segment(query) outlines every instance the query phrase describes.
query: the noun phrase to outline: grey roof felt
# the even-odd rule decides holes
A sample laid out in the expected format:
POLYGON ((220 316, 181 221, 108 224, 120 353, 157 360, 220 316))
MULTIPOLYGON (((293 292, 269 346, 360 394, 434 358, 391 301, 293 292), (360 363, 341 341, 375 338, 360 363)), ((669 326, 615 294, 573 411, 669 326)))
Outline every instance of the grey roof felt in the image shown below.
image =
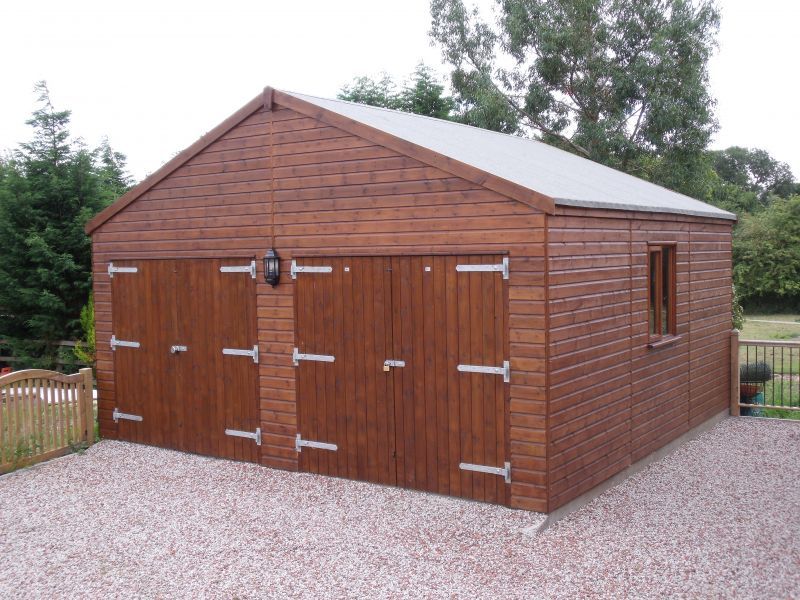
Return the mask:
POLYGON ((285 92, 295 97, 477 168, 552 198, 557 205, 692 215, 735 220, 736 215, 694 199, 540 142, 424 116, 337 100, 325 99, 292 92, 285 92))

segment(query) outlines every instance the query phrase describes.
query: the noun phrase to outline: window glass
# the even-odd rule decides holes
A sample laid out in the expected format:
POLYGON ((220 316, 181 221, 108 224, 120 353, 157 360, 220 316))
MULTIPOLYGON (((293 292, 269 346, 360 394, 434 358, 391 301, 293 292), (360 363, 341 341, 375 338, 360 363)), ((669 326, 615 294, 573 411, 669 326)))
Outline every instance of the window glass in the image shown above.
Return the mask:
POLYGON ((672 324, 670 321, 670 310, 672 290, 672 264, 673 266, 672 255, 673 249, 665 246, 662 250, 662 297, 661 302, 662 306, 661 319, 661 334, 666 335, 672 332, 672 324))
POLYGON ((649 312, 650 334, 658 334, 658 305, 657 301, 658 293, 658 279, 659 263, 658 259, 659 251, 651 251, 649 255, 649 268, 650 272, 649 277, 650 282, 649 307, 649 312))

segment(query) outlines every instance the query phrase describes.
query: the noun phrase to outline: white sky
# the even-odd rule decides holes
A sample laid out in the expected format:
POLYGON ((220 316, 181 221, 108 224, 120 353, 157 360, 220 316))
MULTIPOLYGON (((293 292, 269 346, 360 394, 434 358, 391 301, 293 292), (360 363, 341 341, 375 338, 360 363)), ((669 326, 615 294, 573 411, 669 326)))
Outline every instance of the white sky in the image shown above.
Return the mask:
MULTIPOLYGON (((356 75, 386 72, 402 79, 422 60, 445 75, 438 49, 431 47, 427 33, 430 22, 428 0, 330 0, 192 1, 2 0, 0 7, 0 54, 3 58, 2 87, 0 91, 0 149, 9 149, 30 138, 30 128, 24 124, 35 106, 34 81, 47 79, 56 108, 72 110, 72 132, 94 146, 106 134, 115 149, 127 154, 130 172, 140 180, 252 98, 266 85, 330 98, 356 75)), ((794 108, 800 100, 800 86, 797 26, 800 21, 800 4, 791 0, 720 0, 723 18, 719 40, 720 50, 711 63, 712 92, 718 101, 717 115, 721 125, 714 147, 737 145, 764 148, 777 159, 788 162, 800 177, 800 121, 794 108)))

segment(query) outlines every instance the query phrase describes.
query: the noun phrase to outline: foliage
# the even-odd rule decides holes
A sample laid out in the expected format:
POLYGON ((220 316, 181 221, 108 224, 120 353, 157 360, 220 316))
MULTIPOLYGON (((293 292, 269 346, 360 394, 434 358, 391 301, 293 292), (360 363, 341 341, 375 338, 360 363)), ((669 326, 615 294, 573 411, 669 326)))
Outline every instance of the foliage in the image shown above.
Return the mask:
MULTIPOLYGON (((497 122, 506 124, 506 132, 515 121, 517 134, 534 133, 542 139, 589 159, 636 174, 642 157, 662 157, 684 169, 693 167, 695 158, 703 152, 716 126, 712 111, 714 103, 707 90, 707 62, 715 46, 720 14, 712 0, 642 0, 634 3, 617 0, 499 0, 496 27, 483 20, 477 9, 468 11, 462 0, 431 0, 432 38, 441 46, 445 60, 454 67, 451 80, 459 105, 481 106, 488 97, 503 116, 495 115, 497 122)), ((670 181, 670 188, 681 189, 680 181, 670 181)), ((663 173, 672 174, 676 169, 669 167, 663 173)))
POLYGON ((419 64, 399 94, 397 108, 403 111, 443 119, 450 119, 455 105, 454 101, 451 97, 444 95, 444 86, 438 82, 432 70, 423 64, 419 64))
POLYGON ((399 91, 396 84, 388 74, 383 74, 381 79, 377 81, 365 76, 355 78, 352 84, 343 87, 337 97, 344 100, 444 119, 451 119, 455 101, 444 93, 444 86, 438 82, 433 71, 423 64, 419 64, 399 91))
POLYGON ((732 285, 732 328, 741 331, 745 321, 744 310, 739 300, 738 294, 735 285, 732 285))
MULTIPOLYGON (((757 197, 762 206, 767 206, 771 195, 786 198, 793 194, 800 194, 800 186, 796 181, 789 165, 773 158, 767 151, 760 149, 751 149, 734 146, 724 150, 711 152, 715 171, 722 180, 752 194, 757 197)), ((753 206, 751 212, 759 207, 753 206)))
POLYGON ((94 309, 93 294, 90 293, 88 303, 81 309, 80 316, 80 322, 83 336, 76 344, 74 351, 76 358, 87 365, 94 366, 96 358, 95 335, 95 328, 94 309))
POLYGON ((80 333, 80 314, 89 294, 91 283, 91 243, 83 230, 84 224, 128 187, 124 156, 113 151, 106 140, 97 150, 91 150, 80 140, 72 140, 68 129, 70 112, 56 110, 51 103, 49 91, 44 81, 36 84, 39 105, 27 123, 33 127, 33 140, 24 144, 0 165, 0 233, 5 249, 0 267, 0 336, 16 356, 23 358, 22 366, 54 367, 59 355, 58 340, 76 338, 80 333))
POLYGON ((397 109, 398 101, 397 96, 396 85, 392 79, 388 74, 383 73, 380 80, 376 81, 366 76, 362 76, 354 78, 351 84, 343 86, 337 97, 342 100, 379 107, 397 109))
POLYGON ((734 233, 734 281, 744 303, 779 306, 791 308, 800 306, 800 195, 785 199, 777 198, 766 208, 759 213, 744 216, 734 233))
POLYGON ((772 371, 768 363, 759 361, 760 362, 747 363, 740 365, 740 382, 749 383, 763 383, 772 380, 772 371))

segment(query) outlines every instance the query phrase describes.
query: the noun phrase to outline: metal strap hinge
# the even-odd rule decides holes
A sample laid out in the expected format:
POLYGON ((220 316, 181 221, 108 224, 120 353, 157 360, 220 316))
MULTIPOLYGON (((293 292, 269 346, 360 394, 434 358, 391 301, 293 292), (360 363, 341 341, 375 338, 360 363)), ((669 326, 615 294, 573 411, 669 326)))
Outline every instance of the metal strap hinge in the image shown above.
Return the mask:
POLYGON ((254 344, 252 350, 225 348, 222 349, 222 355, 244 356, 248 356, 252 358, 254 363, 258 364, 259 360, 259 355, 258 346, 254 344))
POLYGON ((456 265, 456 271, 461 272, 502 272, 502 279, 509 279, 509 261, 508 257, 504 257, 501 264, 488 265, 484 264, 460 264, 456 265))
POLYGON ((143 421, 142 416, 125 413, 121 412, 116 408, 114 408, 112 415, 114 422, 119 422, 120 419, 140 422, 143 421))
POLYGON ((292 360, 294 366, 298 366, 301 360, 307 361, 330 362, 334 362, 336 358, 332 355, 323 355, 313 354, 299 353, 299 349, 296 346, 293 350, 292 360))
POLYGON ((252 279, 256 279, 256 261, 252 260, 249 265, 235 266, 222 266, 219 268, 220 272, 225 273, 238 273, 242 272, 246 273, 250 273, 252 279))
POLYGON ((110 341, 110 346, 113 352, 118 347, 122 347, 139 348, 141 343, 135 341, 131 341, 117 340, 113 334, 112 335, 110 341))
POLYGON ((333 451, 337 451, 338 447, 336 444, 306 440, 301 439, 301 434, 297 433, 296 440, 295 448, 298 453, 302 451, 302 447, 306 447, 325 450, 333 451))
POLYGON ((291 266, 290 273, 292 279, 296 279, 298 273, 332 273, 332 266, 303 266, 297 265, 296 260, 291 260, 291 266))
POLYGON ((114 273, 138 273, 138 267, 115 267, 112 261, 108 265, 108 274, 110 278, 114 278, 114 273))
POLYGON ((463 470, 471 471, 503 476, 506 483, 511 483, 511 467, 510 462, 505 462, 503 468, 466 463, 460 463, 459 468, 463 470))
POLYGON ((503 381, 507 383, 510 382, 510 361, 504 361, 502 367, 485 366, 475 365, 465 365, 459 364, 456 369, 461 372, 482 373, 499 375, 503 375, 503 381))
POLYGON ((262 443, 261 432, 261 428, 256 428, 255 432, 241 431, 242 430, 225 429, 225 434, 229 436, 245 438, 249 439, 253 439, 259 447, 262 443))

